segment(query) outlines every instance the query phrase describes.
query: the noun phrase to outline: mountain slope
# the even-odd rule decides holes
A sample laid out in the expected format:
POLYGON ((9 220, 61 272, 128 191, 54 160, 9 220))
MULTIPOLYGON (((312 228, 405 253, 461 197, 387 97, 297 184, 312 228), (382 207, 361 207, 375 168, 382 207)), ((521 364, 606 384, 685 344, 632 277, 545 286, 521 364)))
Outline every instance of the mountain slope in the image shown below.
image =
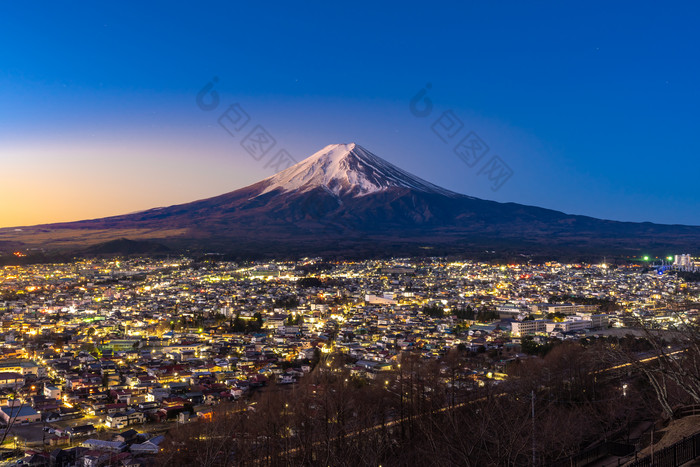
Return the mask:
POLYGON ((478 199, 443 189, 404 171, 355 144, 339 144, 329 146, 290 168, 247 187, 215 197, 189 203, 101 219, 23 228, 21 233, 11 229, 0 230, 0 241, 21 242, 26 246, 74 248, 75 238, 84 246, 120 238, 156 240, 171 247, 222 251, 253 255, 308 254, 320 253, 411 254, 428 250, 442 253, 483 251, 484 247, 527 252, 565 250, 624 254, 644 248, 668 254, 673 250, 693 251, 700 243, 700 227, 664 225, 608 221, 513 203, 500 203, 478 199))

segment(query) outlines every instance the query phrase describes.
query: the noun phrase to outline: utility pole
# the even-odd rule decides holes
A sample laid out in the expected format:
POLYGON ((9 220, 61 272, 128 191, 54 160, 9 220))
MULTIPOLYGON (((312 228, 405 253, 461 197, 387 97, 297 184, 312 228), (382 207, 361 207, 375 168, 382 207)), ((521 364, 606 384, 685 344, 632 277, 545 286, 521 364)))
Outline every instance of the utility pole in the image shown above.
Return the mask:
POLYGON ((532 427, 532 465, 535 466, 536 464, 536 458, 535 435, 535 394, 533 389, 531 392, 531 405, 532 427))

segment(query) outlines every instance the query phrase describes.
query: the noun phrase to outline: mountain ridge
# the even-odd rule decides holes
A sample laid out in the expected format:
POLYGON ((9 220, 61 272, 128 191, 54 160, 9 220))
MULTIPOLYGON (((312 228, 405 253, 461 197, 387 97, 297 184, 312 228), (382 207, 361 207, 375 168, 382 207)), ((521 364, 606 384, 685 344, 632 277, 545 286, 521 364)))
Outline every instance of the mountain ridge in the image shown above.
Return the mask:
POLYGON ((576 251, 630 252, 642 249, 661 250, 693 249, 700 243, 700 227, 612 221, 565 213, 545 208, 484 200, 447 190, 424 180, 384 160, 356 143, 330 145, 285 170, 245 187, 211 198, 111 217, 22 228, 22 232, 0 228, 0 242, 61 249, 70 248, 72 234, 84 246, 122 238, 157 241, 171 248, 271 254, 355 251, 420 252, 436 248, 441 251, 466 253, 495 247, 526 251, 545 251, 549 249, 569 249, 576 251))

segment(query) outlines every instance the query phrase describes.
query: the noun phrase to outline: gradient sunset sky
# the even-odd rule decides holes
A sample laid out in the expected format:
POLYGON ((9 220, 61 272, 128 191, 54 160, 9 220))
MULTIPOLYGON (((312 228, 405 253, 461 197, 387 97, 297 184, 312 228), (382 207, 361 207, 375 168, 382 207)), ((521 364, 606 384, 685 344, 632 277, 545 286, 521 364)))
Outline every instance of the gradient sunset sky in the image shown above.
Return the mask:
POLYGON ((101 217, 195 200, 231 191, 273 174, 265 160, 256 161, 239 145, 244 134, 231 136, 216 121, 225 109, 236 102, 251 118, 249 126, 261 125, 298 161, 332 143, 357 142, 375 154, 431 182, 468 195, 505 202, 511 201, 608 219, 700 225, 700 116, 700 27, 699 3, 581 2, 575 6, 561 2, 427 2, 296 2, 189 3, 3 2, 0 11, 0 228, 101 217), (430 127, 448 109, 463 122, 464 132, 473 131, 514 170, 511 178, 496 192, 477 167, 466 166, 430 127), (197 106, 196 95, 215 78, 220 105, 209 112, 197 106), (418 118, 409 110, 409 101, 429 82, 430 116, 418 118))

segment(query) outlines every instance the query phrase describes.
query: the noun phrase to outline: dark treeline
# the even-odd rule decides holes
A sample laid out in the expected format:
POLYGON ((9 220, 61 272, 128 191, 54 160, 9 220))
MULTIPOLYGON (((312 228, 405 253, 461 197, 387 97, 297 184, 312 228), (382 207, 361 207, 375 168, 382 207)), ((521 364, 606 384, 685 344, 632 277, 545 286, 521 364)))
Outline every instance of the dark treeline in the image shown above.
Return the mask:
POLYGON ((412 354, 402 354, 393 371, 378 373, 371 379, 354 376, 340 354, 322 359, 312 372, 294 387, 271 385, 250 398, 220 407, 211 422, 196 422, 171 430, 157 461, 162 465, 198 465, 221 466, 248 465, 433 465, 438 466, 532 465, 533 453, 538 465, 547 465, 553 461, 576 453, 591 444, 621 434, 639 414, 658 412, 653 393, 641 377, 632 381, 623 395, 618 377, 596 375, 595 371, 610 366, 610 354, 601 346, 564 342, 551 348, 545 357, 511 361, 508 371, 510 377, 504 382, 476 378, 470 368, 478 355, 454 350, 439 360, 423 360, 412 354), (535 406, 534 433, 531 412, 533 396, 535 406))
POLYGON ((680 278, 686 281, 691 282, 700 282, 700 271, 696 272, 686 271, 675 271, 674 274, 675 274, 680 278))
POLYGON ((620 309, 619 304, 613 300, 609 299, 592 297, 585 297, 573 295, 553 295, 549 297, 549 303, 572 303, 586 305, 594 305, 598 306, 601 312, 606 313, 616 311, 620 309))
POLYGON ((285 296, 287 297, 282 297, 275 300, 273 304, 274 308, 281 308, 288 309, 295 308, 299 306, 300 302, 299 298, 295 296, 285 296))
POLYGON ((252 320, 244 320, 237 314, 229 324, 230 326, 228 330, 229 332, 240 333, 250 333, 259 332, 262 328, 263 324, 263 320, 261 315, 258 311, 254 315, 252 320))
POLYGON ((308 288, 312 287, 321 288, 326 288, 337 287, 341 285, 341 281, 331 278, 327 278, 321 279, 317 277, 310 276, 299 279, 296 284, 298 288, 308 288))
POLYGON ((30 253, 25 256, 18 257, 10 253, 0 253, 0 267, 7 266, 22 266, 38 264, 65 263, 71 262, 76 259, 76 255, 72 254, 48 253, 30 253))
MULTIPOLYGON (((470 304, 465 307, 461 307, 450 311, 450 314, 455 316, 459 319, 465 320, 490 321, 498 319, 498 314, 495 310, 489 309, 473 309, 470 304)), ((445 310, 438 305, 427 305, 422 308, 422 312, 427 315, 433 317, 445 317, 445 310)))

